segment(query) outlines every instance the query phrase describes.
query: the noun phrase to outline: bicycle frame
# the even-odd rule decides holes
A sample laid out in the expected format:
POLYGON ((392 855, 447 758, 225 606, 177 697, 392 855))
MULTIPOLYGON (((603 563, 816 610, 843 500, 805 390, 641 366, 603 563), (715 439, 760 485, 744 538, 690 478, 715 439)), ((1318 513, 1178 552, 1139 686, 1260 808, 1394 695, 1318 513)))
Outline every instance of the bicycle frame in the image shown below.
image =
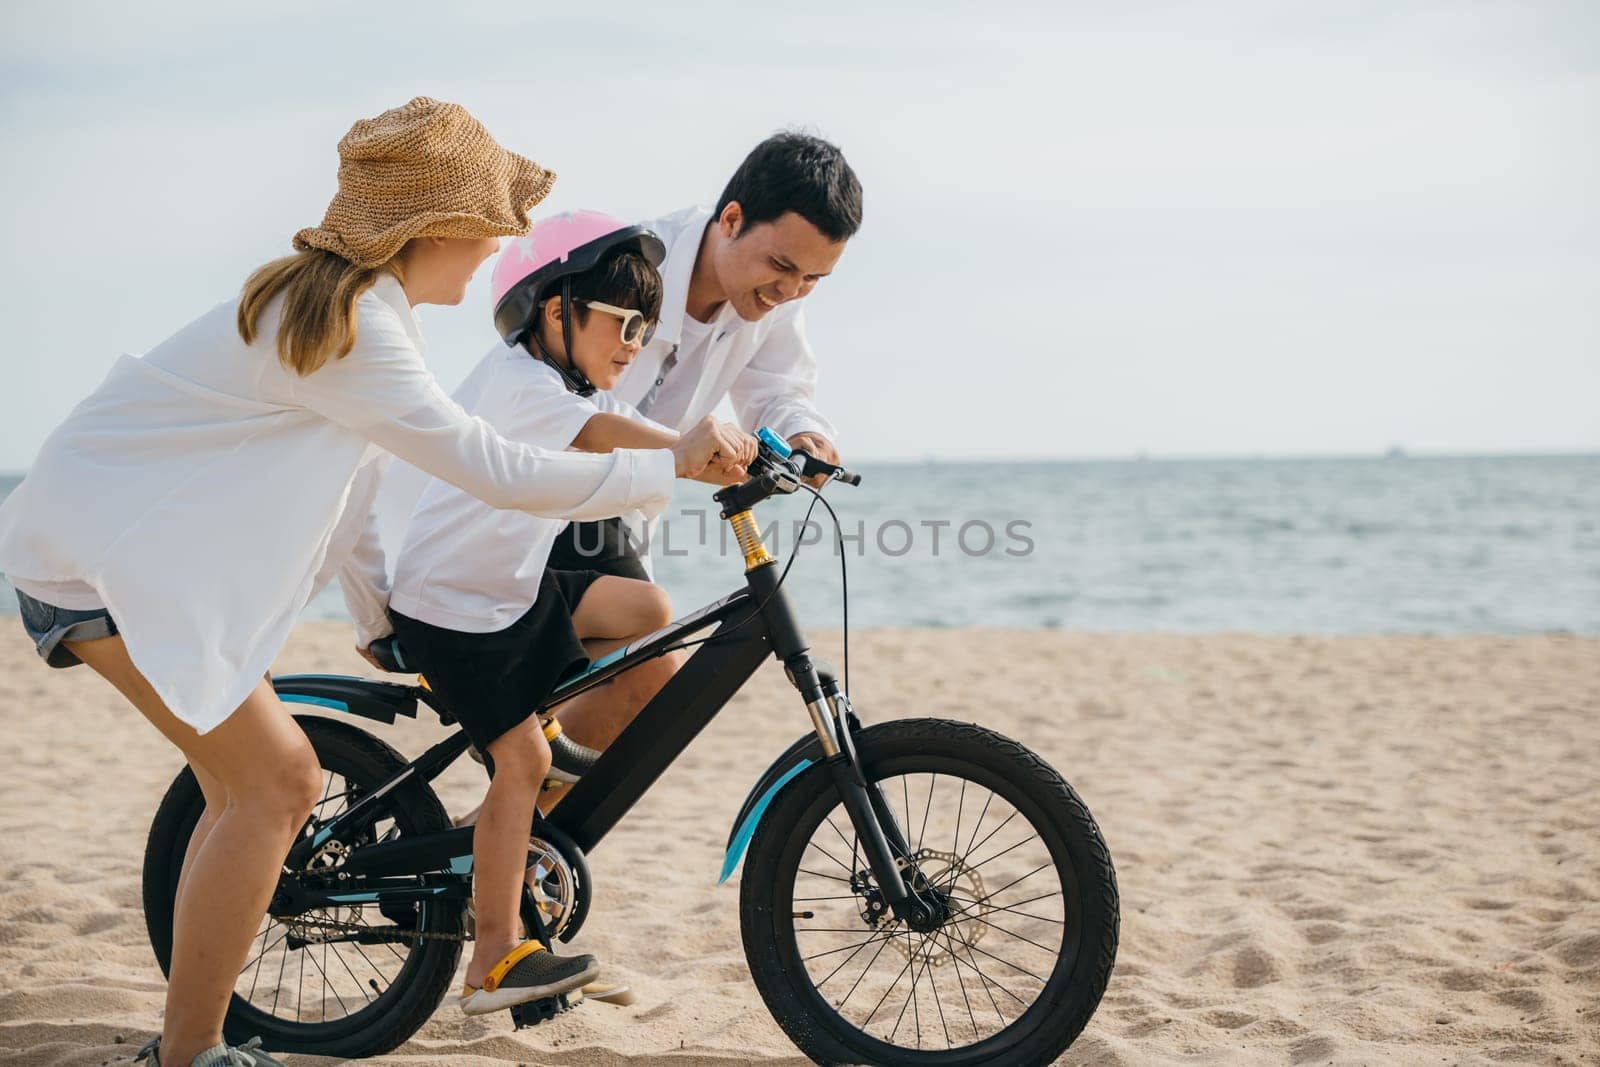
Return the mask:
MULTIPOLYGON (((717 627, 540 824, 567 838, 585 853, 592 850, 772 654, 780 663, 805 705, 823 757, 860 840, 877 886, 894 913, 915 929, 938 921, 939 902, 918 897, 908 844, 887 803, 857 768, 852 732, 859 727, 830 667, 813 659, 781 582, 781 568, 766 550, 749 510, 763 488, 756 481, 716 494, 746 556, 746 587, 593 662, 588 669, 556 690, 538 711, 545 712, 645 661, 682 647, 689 637, 711 626, 717 627)), ((349 883, 333 894, 301 893, 296 908, 392 898, 381 879, 430 871, 470 872, 472 827, 364 846, 352 852, 341 870, 349 883)), ((432 780, 469 746, 463 732, 435 745, 399 775, 293 847, 285 865, 292 870, 303 870, 326 843, 356 835, 381 813, 384 796, 413 778, 432 780)), ((439 710, 427 690, 413 686, 409 693, 439 710)), ((303 694, 299 699, 327 706, 339 702, 303 694)), ((291 689, 304 678, 283 678, 278 682, 291 689)), ((392 699, 384 706, 390 722, 396 713, 392 699)), ((429 887, 422 892, 443 895, 443 890, 429 887)), ((418 899, 415 887, 405 899, 418 899)))

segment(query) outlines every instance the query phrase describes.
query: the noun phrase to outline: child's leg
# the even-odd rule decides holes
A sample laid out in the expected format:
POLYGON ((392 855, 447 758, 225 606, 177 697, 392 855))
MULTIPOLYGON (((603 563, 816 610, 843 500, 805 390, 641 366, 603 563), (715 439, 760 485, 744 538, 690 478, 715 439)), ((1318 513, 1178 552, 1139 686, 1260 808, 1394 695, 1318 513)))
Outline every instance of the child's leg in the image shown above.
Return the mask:
POLYGON ((592 582, 570 614, 577 634, 595 654, 602 654, 635 638, 666 626, 671 620, 671 602, 665 591, 651 582, 602 574, 592 582))
POLYGON ((474 897, 476 940, 465 978, 468 985, 480 988, 487 972, 521 942, 520 900, 527 860, 528 835, 538 791, 550 766, 550 751, 537 719, 531 718, 492 741, 488 746, 496 771, 477 816, 474 837, 474 897))
MULTIPOLYGON (((671 602, 664 590, 650 582, 604 575, 592 583, 572 613, 574 629, 594 655, 599 655, 665 626, 671 621, 671 602)), ((647 662, 623 673, 609 683, 567 703, 558 714, 563 730, 579 743, 600 751, 610 744, 681 665, 682 653, 675 653, 647 662)))

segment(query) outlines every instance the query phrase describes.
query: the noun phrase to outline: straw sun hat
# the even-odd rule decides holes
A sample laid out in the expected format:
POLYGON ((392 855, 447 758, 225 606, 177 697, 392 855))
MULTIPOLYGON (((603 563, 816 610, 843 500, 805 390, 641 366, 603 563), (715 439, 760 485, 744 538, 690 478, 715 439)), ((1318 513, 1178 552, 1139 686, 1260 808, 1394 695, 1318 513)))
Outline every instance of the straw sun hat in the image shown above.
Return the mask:
POLYGON ((389 261, 412 238, 420 236, 475 238, 520 235, 529 229, 528 211, 548 194, 556 175, 497 144, 485 128, 460 105, 418 96, 405 105, 356 122, 339 143, 338 190, 320 226, 299 230, 293 240, 295 249, 323 249, 367 269, 389 261))

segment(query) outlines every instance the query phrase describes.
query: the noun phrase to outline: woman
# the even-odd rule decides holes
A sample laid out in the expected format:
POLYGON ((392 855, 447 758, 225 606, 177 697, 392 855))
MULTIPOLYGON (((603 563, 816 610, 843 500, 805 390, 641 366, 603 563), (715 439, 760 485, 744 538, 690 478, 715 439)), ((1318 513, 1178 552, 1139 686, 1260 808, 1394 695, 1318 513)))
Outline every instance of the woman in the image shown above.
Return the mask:
POLYGON ((675 474, 698 474, 718 446, 714 432, 686 438, 669 450, 561 456, 507 441, 452 403, 426 370, 413 304, 458 304, 472 274, 505 236, 526 232, 529 209, 547 194, 554 175, 503 148, 462 107, 421 97, 354 126, 340 143, 339 189, 321 225, 295 234, 296 253, 252 274, 240 297, 208 312, 141 358, 125 357, 47 440, 27 477, 0 509, 0 566, 17 588, 25 626, 52 667, 86 663, 113 685, 184 754, 208 799, 191 841, 178 894, 166 1011, 156 1059, 163 1067, 277 1064, 262 1053, 223 1045, 221 1028, 233 985, 274 889, 282 857, 320 795, 321 774, 312 749, 264 676, 326 564, 331 540, 363 461, 386 450, 498 507, 593 519, 635 506, 664 507, 675 474))

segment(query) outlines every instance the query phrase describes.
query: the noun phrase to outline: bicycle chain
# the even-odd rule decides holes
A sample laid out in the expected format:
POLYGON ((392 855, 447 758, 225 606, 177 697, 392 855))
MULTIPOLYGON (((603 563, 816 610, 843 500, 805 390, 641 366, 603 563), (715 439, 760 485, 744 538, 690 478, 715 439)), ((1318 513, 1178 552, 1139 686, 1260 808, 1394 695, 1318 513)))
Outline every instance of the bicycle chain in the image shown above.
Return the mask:
MULTIPOLYGON (((313 927, 324 936, 330 933, 352 933, 358 935, 363 932, 380 931, 383 927, 375 927, 362 923, 344 922, 336 919, 288 920, 278 919, 290 932, 295 934, 308 944, 332 943, 303 935, 313 927)), ((454 934, 426 931, 412 931, 403 944, 414 940, 466 942, 472 939, 466 932, 454 934)))

